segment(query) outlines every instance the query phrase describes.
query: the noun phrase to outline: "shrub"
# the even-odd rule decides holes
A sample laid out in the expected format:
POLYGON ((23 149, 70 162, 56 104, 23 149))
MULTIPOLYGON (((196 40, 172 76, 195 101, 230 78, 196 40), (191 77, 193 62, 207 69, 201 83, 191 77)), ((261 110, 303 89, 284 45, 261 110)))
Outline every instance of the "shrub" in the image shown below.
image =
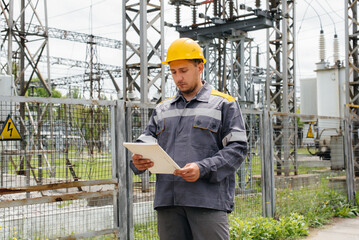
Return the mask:
POLYGON ((230 240, 247 240, 251 239, 260 240, 270 240, 290 238, 294 238, 308 235, 308 225, 303 216, 297 213, 293 213, 289 216, 285 217, 278 220, 271 218, 258 217, 251 220, 246 221, 236 218, 231 219, 230 230, 230 240))

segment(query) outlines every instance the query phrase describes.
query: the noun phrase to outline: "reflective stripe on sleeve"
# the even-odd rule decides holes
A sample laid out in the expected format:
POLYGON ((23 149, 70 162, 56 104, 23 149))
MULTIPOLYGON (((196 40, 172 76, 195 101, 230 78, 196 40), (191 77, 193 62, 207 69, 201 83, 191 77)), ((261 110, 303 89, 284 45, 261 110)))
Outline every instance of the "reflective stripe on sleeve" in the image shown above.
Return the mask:
POLYGON ((228 143, 238 141, 242 142, 246 142, 247 140, 246 133, 242 131, 243 132, 233 132, 229 133, 226 137, 223 138, 222 142, 223 146, 226 146, 228 143))
POLYGON ((183 109, 177 109, 169 110, 160 114, 160 116, 158 116, 158 115, 154 117, 155 122, 158 123, 158 119, 159 120, 172 117, 187 116, 196 116, 198 115, 210 117, 219 120, 221 120, 221 111, 217 109, 199 108, 187 108, 183 109))
POLYGON ((141 134, 138 138, 137 140, 139 140, 146 143, 156 143, 157 141, 157 139, 149 135, 141 134))

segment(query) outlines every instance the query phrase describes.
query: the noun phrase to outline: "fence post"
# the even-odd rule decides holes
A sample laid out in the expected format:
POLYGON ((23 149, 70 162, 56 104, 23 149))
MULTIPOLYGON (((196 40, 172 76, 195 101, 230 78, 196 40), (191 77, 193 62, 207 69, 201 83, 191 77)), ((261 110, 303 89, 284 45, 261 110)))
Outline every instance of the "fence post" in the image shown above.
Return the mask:
POLYGON ((261 142, 261 172, 262 178, 261 176, 262 192, 262 202, 263 216, 268 217, 273 217, 275 212, 274 183, 274 176, 273 155, 273 151, 272 124, 270 114, 270 112, 264 109, 260 124, 260 128, 262 141, 261 142))
POLYGON ((355 184, 354 161, 354 157, 352 144, 352 130, 351 132, 352 126, 351 121, 345 118, 344 123, 344 127, 345 135, 344 133, 345 139, 344 138, 345 150, 345 159, 346 175, 347 195, 348 201, 354 204, 355 204, 355 184))
MULTIPOLYGON (((143 173, 139 175, 139 177, 141 180, 141 184, 142 192, 149 192, 150 190, 150 186, 149 179, 150 175, 148 170, 143 173)), ((147 126, 149 119, 148 112, 148 108, 141 108, 141 126, 147 126)))
POLYGON ((125 104, 124 101, 116 101, 116 106, 112 112, 111 121, 112 145, 112 152, 113 170, 114 177, 118 178, 118 192, 114 209, 115 213, 115 221, 117 228, 118 226, 119 233, 118 235, 119 239, 129 240, 131 236, 130 218, 130 214, 129 180, 128 178, 129 166, 127 162, 126 152, 122 144, 125 141, 126 137, 125 104))

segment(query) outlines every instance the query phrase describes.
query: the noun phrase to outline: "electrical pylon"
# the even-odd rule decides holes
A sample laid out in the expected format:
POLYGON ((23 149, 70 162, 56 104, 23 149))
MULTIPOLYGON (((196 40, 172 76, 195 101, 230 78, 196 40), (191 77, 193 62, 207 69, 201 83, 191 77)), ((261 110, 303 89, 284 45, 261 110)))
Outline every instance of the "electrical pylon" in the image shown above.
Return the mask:
MULTIPOLYGON (((267 10, 280 13, 274 18, 275 23, 273 27, 267 30, 267 66, 266 95, 267 109, 277 112, 286 113, 296 113, 296 98, 295 54, 295 1, 279 0, 267 0, 267 10)), ((283 174, 288 177, 291 171, 297 174, 296 149, 296 119, 292 118, 287 115, 277 116, 273 119, 274 137, 274 152, 277 164, 276 170, 278 175, 283 174)))
POLYGON ((31 1, 20 0, 22 1, 7 0, 9 1, 0 1, 1 11, 1 23, 6 30, 2 36, 1 48, 7 51, 7 61, 1 68, 9 75, 14 75, 14 81, 16 86, 19 86, 17 90, 18 95, 24 95, 29 87, 33 78, 37 77, 51 97, 50 80, 50 70, 49 61, 47 61, 47 72, 43 73, 38 66, 41 58, 44 53, 49 51, 48 38, 47 7, 47 1, 45 0, 36 4, 31 1), (38 25, 38 29, 37 33, 32 32, 28 26, 32 24, 38 25), (38 11, 39 7, 44 7, 44 11, 38 11), (19 3, 19 7, 15 5, 19 3), (17 13, 14 9, 18 9, 17 13))
MULTIPOLYGON (((5 30, 1 36, 2 42, 0 46, 2 51, 7 51, 7 59, 6 63, 2 65, 2 69, 8 76, 13 76, 16 95, 24 96, 32 83, 34 78, 37 77, 42 86, 47 92, 49 97, 52 95, 50 86, 51 82, 49 59, 47 59, 47 72, 42 72, 39 67, 40 59, 45 51, 49 57, 48 31, 47 10, 47 0, 35 2, 22 0, 20 1, 9 0, 0 2, 1 9, 0 16, 0 21, 5 30), (34 24, 38 26, 38 32, 34 33, 29 30, 29 24, 34 24), (44 11, 37 11, 42 7, 44 11)), ((29 162, 28 158, 23 156, 20 161, 18 174, 25 175, 25 168, 28 168, 29 162)), ((27 103, 20 103, 19 113, 21 121, 25 122, 25 110, 29 111, 27 103)), ((29 143, 25 141, 21 141, 21 150, 27 149, 29 143)), ((22 123, 20 126, 20 135, 25 137, 25 127, 22 123)), ((44 112, 49 105, 45 105, 43 110, 44 112)), ((49 118, 52 118, 50 110, 49 118)), ((17 114, 15 112, 11 114, 17 114)))
POLYGON ((143 103, 151 102, 152 98, 163 99, 164 97, 165 80, 164 67, 161 62, 164 56, 164 1, 158 0, 149 0, 145 1, 139 0, 128 0, 123 2, 122 9, 123 18, 123 41, 124 49, 131 49, 133 52, 123 51, 123 69, 126 70, 122 73, 123 79, 123 97, 127 100, 139 100, 143 103))
MULTIPOLYGON (((359 97, 359 54, 358 49, 359 45, 358 34, 359 25, 358 20, 358 0, 345 0, 345 23, 346 27, 345 32, 345 49, 346 83, 346 103, 349 105, 346 109, 346 118, 350 121, 346 128, 352 127, 347 133, 352 135, 351 141, 348 147, 347 154, 349 159, 346 161, 349 165, 354 159, 354 166, 348 165, 346 170, 350 172, 354 171, 350 177, 353 179, 359 176, 359 142, 358 138, 359 134, 359 117, 358 113, 359 97)), ((349 199, 355 199, 354 186, 352 193, 349 193, 349 199)))
MULTIPOLYGON (((199 44, 202 45, 207 62, 205 65, 204 78, 209 83, 215 88, 222 92, 230 94, 237 99, 243 109, 253 109, 255 106, 255 84, 264 85, 263 81, 254 81, 255 78, 253 73, 257 73, 257 68, 252 65, 252 39, 248 37, 248 32, 273 27, 273 17, 277 12, 273 13, 269 11, 260 9, 260 1, 256 1, 256 5, 252 7, 241 4, 241 1, 235 1, 231 0, 223 1, 216 0, 208 1, 197 1, 171 0, 170 2, 175 8, 175 23, 167 25, 174 26, 179 33, 181 37, 188 37, 198 40, 199 44), (189 25, 184 26, 185 21, 181 21, 182 18, 186 20, 181 13, 183 9, 188 9, 184 13, 192 12, 192 21, 189 25)), ((246 118, 248 142, 251 150, 248 154, 245 162, 238 171, 239 182, 238 189, 241 193, 254 191, 253 186, 252 165, 255 154, 254 146, 256 139, 254 129, 256 118, 249 113, 246 118)), ((264 89, 261 85, 258 89, 264 89)))

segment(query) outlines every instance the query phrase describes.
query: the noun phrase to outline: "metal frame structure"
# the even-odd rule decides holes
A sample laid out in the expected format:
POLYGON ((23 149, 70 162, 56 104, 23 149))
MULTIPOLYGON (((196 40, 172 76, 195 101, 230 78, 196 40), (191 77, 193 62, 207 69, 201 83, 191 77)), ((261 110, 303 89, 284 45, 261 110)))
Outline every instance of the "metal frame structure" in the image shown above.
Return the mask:
MULTIPOLYGON (((209 61, 205 68, 204 78, 220 91, 231 94, 239 99, 240 102, 252 102, 251 94, 253 85, 247 84, 245 70, 251 67, 251 39, 247 38, 247 32, 271 27, 273 23, 271 14, 267 11, 263 11, 260 9, 253 9, 245 6, 237 1, 207 1, 200 3, 193 1, 174 0, 170 3, 176 6, 176 13, 180 14, 180 5, 191 6, 193 13, 192 25, 188 26, 181 26, 179 21, 176 22, 176 29, 180 34, 181 37, 189 37, 199 41, 204 48, 205 54, 209 61), (205 21, 197 24, 196 12, 204 6, 204 12, 199 14, 205 21), (240 10, 247 10, 249 14, 241 14, 240 10), (209 13, 212 9, 213 13, 209 13)), ((176 19, 180 19, 179 15, 176 19)))
POLYGON ((346 162, 348 193, 348 200, 355 202, 355 187, 353 183, 355 177, 359 176, 359 152, 358 154, 359 142, 358 138, 359 122, 358 110, 359 100, 359 55, 358 48, 359 44, 358 35, 358 0, 346 0, 344 8, 345 8, 345 51, 346 81, 346 101, 345 116, 347 120, 345 128, 346 144, 346 154, 348 158, 346 162), (351 138, 348 136, 354 136, 351 138))
MULTIPOLYGON (((347 103, 352 104, 359 105, 359 55, 358 48, 359 44, 358 35, 358 5, 358 1, 354 0, 346 0, 346 7, 345 5, 347 19, 346 17, 346 64, 348 71, 347 79, 348 81, 348 88, 347 103)), ((359 117, 356 108, 349 108, 349 117, 353 119, 353 121, 358 121, 359 117)), ((359 156, 354 156, 355 160, 355 166, 357 174, 355 175, 359 175, 359 156)), ((359 146, 359 141, 352 144, 354 153, 359 146)), ((354 126, 353 133, 359 128, 359 126, 354 126)))
MULTIPOLYGON (((5 35, 1 38, 2 42, 1 47, 1 52, 5 56, 10 52, 14 52, 7 60, 1 67, 2 71, 7 74, 11 71, 7 68, 9 67, 18 69, 19 64, 8 64, 8 62, 21 59, 20 55, 21 51, 17 50, 18 54, 7 47, 10 45, 9 41, 12 41, 11 48, 15 48, 17 41, 16 41, 14 32, 22 38, 21 35, 30 37, 26 38, 25 44, 34 41, 36 35, 37 40, 42 38, 46 39, 46 51, 42 50, 40 55, 36 56, 40 51, 36 50, 32 60, 35 62, 26 68, 30 68, 36 65, 36 67, 41 63, 50 65, 57 64, 86 69, 90 69, 91 61, 82 61, 51 56, 48 51, 48 38, 54 38, 88 44, 88 55, 91 55, 91 51, 96 50, 97 46, 122 50, 122 42, 118 40, 72 31, 47 27, 47 21, 45 21, 45 27, 39 21, 23 22, 26 32, 19 31, 20 27, 14 20, 13 26, 14 30, 7 30, 5 35), (8 38, 9 34, 12 34, 13 38, 8 38)), ((92 62, 93 66, 93 69, 101 69, 101 79, 111 79, 115 87, 116 92, 120 97, 120 89, 114 78, 121 78, 122 66, 118 66, 106 64, 102 64, 97 62, 92 62)), ((1 15, 2 17, 0 23, 2 29, 9 29, 9 20, 11 13, 13 16, 14 2, 12 1, 0 3, 3 4, 1 15)), ((60 84, 60 86, 64 80, 67 84, 74 78, 79 79, 79 75, 61 78, 59 84, 58 79, 52 79, 42 73, 41 76, 47 79, 46 83, 49 90, 52 87, 60 84)), ((75 81, 76 86, 82 85, 92 77, 88 73, 81 75, 83 81, 75 81)), ((30 15, 39 16, 36 9, 30 8, 31 4, 38 6, 38 3, 28 3, 26 8, 33 9, 33 14, 28 9, 25 16, 30 15)), ((28 80, 28 86, 42 86, 42 83, 34 82, 30 84, 28 80)), ((19 80, 15 80, 15 85, 20 86, 19 80)), ((19 21, 20 17, 17 17, 17 22, 19 21)), ((139 47, 139 45, 133 44, 134 46, 139 47)), ((129 47, 127 51, 132 51, 129 47)), ((45 16, 47 11, 46 9, 45 9, 45 16)), ((35 67, 36 71, 39 69, 35 67)), ((21 95, 19 91, 18 95, 21 95)), ((45 8, 46 6, 44 1, 45 8)))
MULTIPOLYGON (((199 41, 199 44, 203 46, 205 56, 207 60, 204 72, 204 79, 221 92, 227 93, 237 98, 243 109, 253 109, 255 101, 254 92, 254 82, 252 64, 252 39, 247 37, 247 32, 273 27, 273 14, 265 10, 261 10, 259 2, 256 3, 256 10, 232 0, 222 1, 217 0, 198 2, 200 1, 171 0, 170 4, 174 5, 176 10, 176 22, 168 25, 175 26, 181 37, 189 37, 199 41), (181 26, 181 7, 189 7, 192 12, 192 24, 188 26, 181 26), (197 15, 198 11, 203 11, 198 14, 204 21, 198 22, 197 15), (246 10, 246 14, 242 13, 246 10)), ((241 192, 252 192, 252 161, 255 153, 251 152, 247 156, 245 164, 242 165, 238 171, 238 175, 241 180, 238 187, 241 192)), ((249 144, 255 144, 254 136, 251 130, 256 122, 252 118, 247 127, 249 144)), ((254 116, 249 115, 250 118, 254 116)))
MULTIPOLYGON (((51 83, 49 58, 47 58, 46 65, 46 76, 40 69, 38 65, 45 51, 49 57, 48 31, 47 10, 47 0, 35 2, 22 0, 20 1, 9 0, 0 2, 1 9, 0 16, 1 22, 5 27, 5 35, 1 36, 3 39, 0 47, 3 51, 7 51, 7 61, 1 68, 8 75, 14 77, 14 81, 15 95, 24 96, 32 83, 36 76, 50 98, 52 94, 50 85, 51 83), (34 24, 38 26, 38 33, 31 32, 26 24, 27 20, 29 25, 34 24), (41 5, 45 9, 42 16, 38 10, 41 5), (19 11, 15 13, 15 8, 19 11)), ((25 113, 28 108, 27 103, 20 103, 20 116, 23 121, 25 120, 25 113)), ((20 167, 19 175, 25 175, 24 170, 28 160, 23 158, 20 167)), ((20 129, 20 134, 24 135, 25 131, 25 127, 21 124, 20 129)), ((23 140, 21 143, 21 149, 25 149, 26 145, 23 140)))
MULTIPOLYGON (((83 33, 72 31, 60 29, 56 28, 48 27, 48 31, 47 29, 49 39, 50 38, 54 38, 71 41, 82 43, 88 43, 92 37, 92 42, 98 46, 106 47, 116 49, 122 49, 122 42, 118 40, 114 39, 107 38, 90 34, 83 33)), ((34 34, 43 35, 45 34, 44 30, 40 25, 25 23, 27 30, 28 28, 28 33, 34 34)))
MULTIPOLYGON (((267 30, 267 74, 266 93, 267 109, 279 112, 288 113, 296 113, 296 97, 295 84, 296 80, 295 73, 295 0, 267 0, 267 10, 281 13, 275 16, 275 23, 273 28, 267 30)), ((296 122, 285 116, 282 117, 278 116, 273 127, 276 132, 274 137, 275 157, 277 163, 276 170, 278 175, 284 174, 285 176, 289 176, 290 172, 294 172, 294 174, 298 174, 297 170, 296 155, 296 122)))
POLYGON ((125 0, 122 5, 123 25, 123 41, 124 49, 132 48, 131 54, 127 54, 127 51, 123 51, 123 69, 127 69, 123 73, 123 87, 124 91, 123 95, 125 100, 139 100, 143 103, 151 102, 150 95, 157 100, 164 98, 165 90, 165 83, 164 66, 160 63, 164 56, 164 1, 158 0, 140 1, 142 0, 125 0))
POLYGON ((6 25, 5 29, 6 29, 1 46, 2 49, 7 49, 7 61, 6 66, 2 66, 2 69, 6 69, 6 74, 11 75, 15 75, 15 85, 19 85, 18 95, 23 96, 26 92, 30 85, 34 76, 38 78, 50 96, 51 96, 50 81, 50 73, 49 60, 47 60, 47 72, 45 76, 41 71, 38 66, 40 60, 44 52, 48 52, 48 33, 47 10, 47 4, 46 0, 43 1, 44 13, 43 17, 38 10, 40 4, 35 4, 31 1, 21 0, 19 8, 15 8, 14 5, 19 2, 12 0, 0 2, 1 8, 1 23, 6 25), (25 23, 25 21, 30 21, 30 24, 36 24, 39 31, 36 33, 29 31, 29 27, 25 23), (14 9, 19 9, 18 13, 14 13, 14 9), (41 19, 45 19, 44 23, 41 19), (7 47, 4 43, 7 42, 7 47))
MULTIPOLYGON (((14 149, 14 145, 7 150, 2 143, 1 158, 1 164, 3 168, 3 161, 13 155, 38 157, 44 162, 39 166, 34 164, 26 169, 26 178, 20 178, 16 181, 4 181, 9 174, 2 168, 0 173, 2 192, 3 196, 10 195, 15 193, 18 195, 9 201, 3 198, 0 202, 0 209, 16 215, 16 211, 10 210, 19 207, 30 214, 32 208, 37 207, 37 211, 47 206, 47 212, 43 212, 43 216, 34 216, 38 225, 26 220, 23 214, 19 214, 17 218, 10 218, 5 214, 1 220, 12 229, 19 229, 18 237, 35 238, 40 236, 63 239, 72 238, 88 238, 110 234, 120 239, 130 239, 129 212, 130 203, 128 175, 130 171, 129 166, 126 161, 125 151, 121 144, 126 140, 125 131, 125 103, 121 101, 47 98, 15 96, 0 96, 2 111, 6 104, 30 104, 39 106, 45 105, 42 110, 55 105, 62 109, 62 118, 66 119, 61 127, 65 129, 64 135, 66 139, 63 149, 52 146, 54 148, 46 150, 37 149, 27 146, 25 150, 14 149), (108 111, 108 119, 109 136, 106 141, 110 144, 108 151, 112 153, 107 155, 112 167, 96 170, 99 177, 94 179, 82 179, 81 181, 75 176, 83 170, 71 163, 69 159, 69 136, 75 128, 71 124, 71 117, 70 109, 91 108, 91 106, 98 108, 105 107, 108 111), (109 211, 113 211, 113 218, 105 220, 111 223, 111 227, 104 227, 100 224, 100 230, 90 231, 86 230, 88 222, 83 221, 81 226, 72 219, 71 212, 75 212, 77 216, 84 216, 88 213, 93 212, 88 216, 94 221, 101 221, 93 211, 104 208, 96 203, 105 203, 110 198, 109 211), (50 206, 60 203, 67 204, 79 200, 85 200, 91 207, 84 210, 80 210, 75 207, 66 212, 65 225, 59 232, 52 231, 64 223, 57 218, 59 206, 55 207, 55 212, 50 206), (61 152, 66 159, 66 165, 57 169, 58 175, 53 177, 45 176, 42 181, 41 172, 51 171, 55 170, 55 165, 47 160, 46 156, 57 154, 58 159, 61 152), (64 171, 64 167, 70 172, 65 182, 63 178, 59 178, 59 171, 64 171), (77 233, 66 235, 68 231, 63 229, 72 227, 76 225, 77 233), (35 229, 41 225, 39 232, 33 231, 20 231, 31 227, 35 229), (107 176, 99 174, 101 172, 111 172, 107 176), (37 193, 42 193, 41 197, 36 197, 37 193), (20 196, 20 192, 26 194, 20 196), (84 215, 78 214, 82 211, 84 215), (45 214, 49 218, 44 218, 45 214)), ((35 139, 44 134, 44 129, 40 129, 50 120, 44 116, 44 112, 39 111, 32 114, 38 115, 36 118, 29 113, 31 120, 33 116, 38 121, 31 126, 35 129, 26 140, 29 144, 32 140, 36 146, 39 141, 35 139)), ((81 158, 81 152, 75 158, 81 158)), ((90 164, 90 169, 95 166, 90 164)), ((53 107, 50 111, 56 111, 53 107)))

